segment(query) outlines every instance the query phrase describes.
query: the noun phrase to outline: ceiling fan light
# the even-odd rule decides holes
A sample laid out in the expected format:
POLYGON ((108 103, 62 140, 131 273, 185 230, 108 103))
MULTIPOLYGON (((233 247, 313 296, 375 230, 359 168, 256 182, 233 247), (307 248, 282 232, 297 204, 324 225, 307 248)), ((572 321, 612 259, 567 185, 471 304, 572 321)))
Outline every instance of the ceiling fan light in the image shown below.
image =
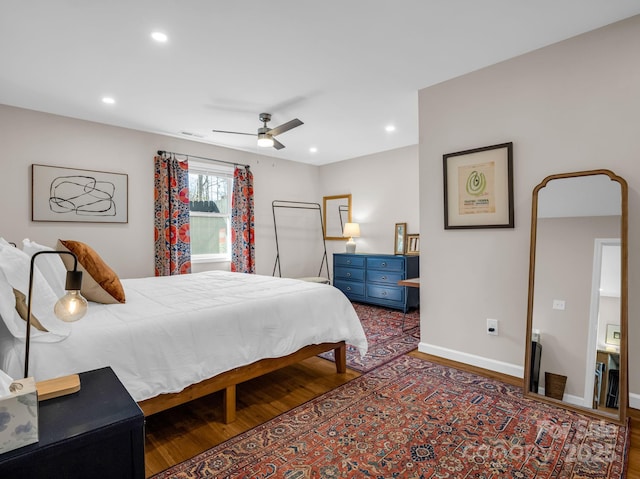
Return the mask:
POLYGON ((274 145, 274 141, 271 135, 270 135, 266 133, 262 133, 258 135, 258 140, 257 142, 259 147, 273 147, 274 145))

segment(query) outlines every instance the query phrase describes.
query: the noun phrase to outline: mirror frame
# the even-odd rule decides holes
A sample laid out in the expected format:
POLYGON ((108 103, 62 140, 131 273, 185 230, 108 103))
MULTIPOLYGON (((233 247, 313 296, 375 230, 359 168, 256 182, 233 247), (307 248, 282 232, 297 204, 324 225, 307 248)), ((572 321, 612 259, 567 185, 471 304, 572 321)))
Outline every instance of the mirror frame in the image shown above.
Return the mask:
POLYGON ((628 285, 627 273, 628 264, 628 188, 625 180, 611 171, 606 169, 584 171, 552 175, 548 176, 533 189, 531 225, 530 254, 527 317, 523 393, 525 397, 579 412, 595 417, 605 419, 618 424, 624 424, 627 416, 628 396, 628 285), (579 406, 529 391, 531 368, 530 358, 531 354, 535 268, 538 200, 539 193, 551 180, 591 176, 595 175, 607 175, 611 181, 619 182, 621 195, 621 224, 620 228, 621 262, 620 319, 620 326, 622 338, 620 344, 620 364, 618 412, 617 416, 594 409, 579 406))
POLYGON ((323 199, 323 209, 322 214, 323 222, 324 240, 340 240, 347 241, 348 238, 341 236, 328 236, 327 233, 328 232, 327 225, 327 202, 333 200, 347 199, 348 205, 348 221, 346 222, 351 222, 352 216, 352 194, 346 194, 342 195, 324 196, 323 199))

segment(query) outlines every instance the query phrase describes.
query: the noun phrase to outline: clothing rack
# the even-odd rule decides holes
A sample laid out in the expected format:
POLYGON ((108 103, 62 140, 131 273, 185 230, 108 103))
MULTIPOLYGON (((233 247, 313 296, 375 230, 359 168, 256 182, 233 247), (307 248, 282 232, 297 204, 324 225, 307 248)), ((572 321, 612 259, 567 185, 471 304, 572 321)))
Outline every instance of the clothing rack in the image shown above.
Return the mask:
POLYGON ((238 163, 215 159, 186 154, 182 153, 172 152, 162 150, 158 150, 157 153, 158 155, 162 156, 166 154, 171 155, 182 156, 186 156, 187 159, 191 158, 215 162, 237 166, 243 166, 247 169, 251 168, 249 164, 242 165, 238 163))
POLYGON ((324 251, 320 265, 318 276, 316 277, 298 278, 306 281, 326 283, 330 283, 330 277, 324 230, 321 207, 319 203, 315 203, 296 201, 274 200, 272 203, 272 211, 273 215, 276 250, 276 258, 272 274, 274 277, 277 271, 280 278, 282 275, 281 270, 280 255, 276 217, 276 209, 280 208, 313 210, 318 211, 322 237, 322 243, 324 251), (326 278, 322 276, 322 269, 326 267, 326 278))

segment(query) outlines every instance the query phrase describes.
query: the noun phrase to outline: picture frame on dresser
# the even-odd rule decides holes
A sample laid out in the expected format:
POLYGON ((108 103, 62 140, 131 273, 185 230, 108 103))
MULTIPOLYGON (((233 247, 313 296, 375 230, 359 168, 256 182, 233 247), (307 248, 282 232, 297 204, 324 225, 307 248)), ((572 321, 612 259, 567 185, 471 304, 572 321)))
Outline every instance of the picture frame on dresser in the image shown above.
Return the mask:
POLYGON ((394 254, 399 255, 405 254, 406 244, 406 235, 407 223, 395 223, 394 250, 394 254))
POLYGON ((498 144, 443 155, 444 203, 444 229, 495 228, 514 228, 513 155, 513 142, 498 144))
POLYGON ((420 251, 420 241, 419 234, 408 234, 406 237, 406 255, 419 255, 420 251))

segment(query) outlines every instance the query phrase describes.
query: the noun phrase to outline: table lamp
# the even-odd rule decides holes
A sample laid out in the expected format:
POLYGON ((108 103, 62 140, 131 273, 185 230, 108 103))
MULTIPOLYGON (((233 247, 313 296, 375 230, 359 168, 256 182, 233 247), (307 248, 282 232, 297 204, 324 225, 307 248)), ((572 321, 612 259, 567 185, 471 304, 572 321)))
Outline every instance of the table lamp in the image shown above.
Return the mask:
POLYGON ((356 244, 353 238, 356 237, 360 237, 360 228, 358 223, 346 223, 344 227, 343 233, 343 237, 348 237, 349 239, 346 244, 346 252, 351 254, 355 253, 356 248, 356 244))
MULTIPOLYGON (((73 252, 65 251, 44 250, 35 253, 31 256, 27 305, 27 312, 25 346, 25 378, 28 377, 29 356, 32 310, 32 302, 35 262, 37 257, 42 254, 56 254, 60 255, 67 254, 74 258, 74 266, 72 271, 67 271, 65 289, 67 293, 57 301, 54 307, 54 314, 63 321, 72 322, 81 319, 87 311, 87 301, 80 293, 82 278, 82 272, 77 269, 78 258, 73 252)), ((80 382, 78 374, 37 382, 38 397, 40 401, 76 392, 80 389, 80 382)))

